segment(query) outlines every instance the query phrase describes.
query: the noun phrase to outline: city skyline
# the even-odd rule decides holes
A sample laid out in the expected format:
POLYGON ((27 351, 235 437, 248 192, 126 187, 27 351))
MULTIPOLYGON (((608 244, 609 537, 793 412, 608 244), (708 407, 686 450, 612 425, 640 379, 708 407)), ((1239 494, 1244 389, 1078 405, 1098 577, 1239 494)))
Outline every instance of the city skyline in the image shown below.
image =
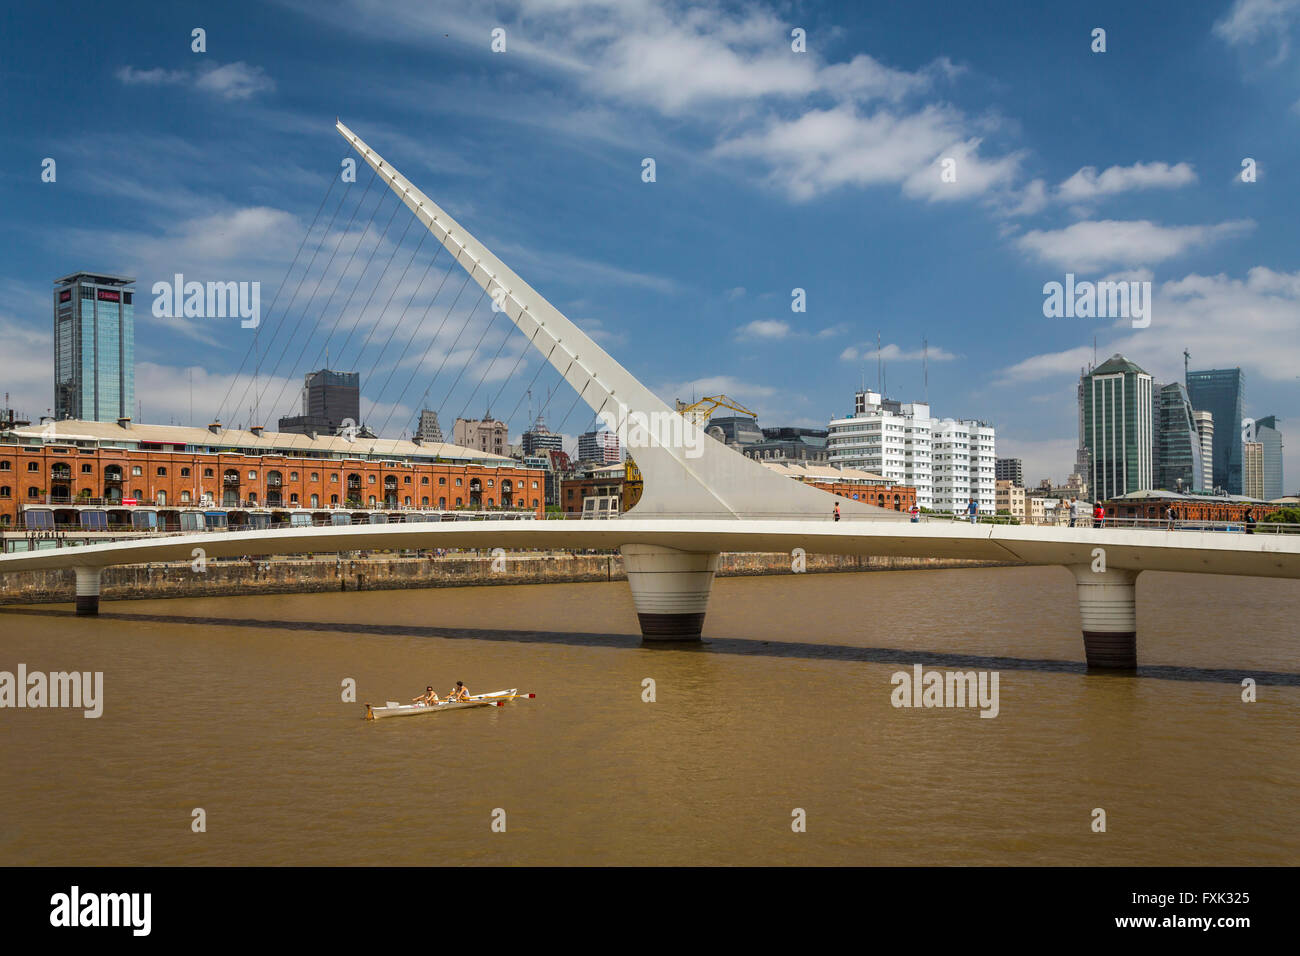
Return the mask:
MULTIPOLYGON (((286 2, 275 6, 312 37, 313 58, 258 35, 254 8, 196 13, 184 4, 149 22, 129 14, 103 29, 131 33, 131 50, 78 38, 82 104, 92 136, 80 145, 56 134, 69 88, 57 80, 38 16, 15 15, 21 69, 48 81, 10 124, 21 166, 3 181, 15 254, 0 274, 6 290, 0 323, 14 347, 2 369, 12 405, 35 417, 54 405, 49 385, 48 281, 79 267, 137 276, 137 393, 146 421, 188 420, 190 376, 200 420, 232 385, 252 335, 272 335, 280 318, 269 305, 340 158, 327 117, 351 115, 394 160, 424 174, 449 209, 520 262, 519 268, 667 399, 726 391, 775 424, 821 428, 844 412, 842 395, 876 376, 875 336, 880 329, 889 394, 994 422, 1000 455, 1023 459, 1028 483, 1073 470, 1076 370, 1092 356, 1122 352, 1163 382, 1178 381, 1183 347, 1196 368, 1241 365, 1250 381, 1245 415, 1275 414, 1284 434, 1295 403, 1294 315, 1300 299, 1294 224, 1277 199, 1295 192, 1295 88, 1282 81, 1291 49, 1241 25, 1242 3, 1164 16, 1103 3, 1078 22, 992 21, 977 11, 950 11, 932 37, 913 34, 888 11, 783 13, 760 3, 679 24, 654 3, 636 13, 593 5, 596 17, 621 24, 638 16, 647 48, 680 58, 688 48, 740 69, 750 85, 673 72, 627 76, 619 43, 566 37, 567 10, 497 14, 511 42, 503 55, 489 51, 490 23, 451 8, 396 4, 395 17, 436 55, 375 34, 366 19, 286 2), (1200 142, 1185 121, 1146 131, 1117 117, 1091 117, 1088 136, 1072 135, 1077 121, 1012 93, 1041 83, 1059 92, 1067 80, 1044 64, 1063 59, 1080 94, 1132 79, 1131 109, 1158 99, 1178 121, 1210 109, 1233 113, 1241 142, 1200 142), (260 332, 229 321, 160 319, 148 308, 154 283, 182 274, 200 281, 262 281, 266 323, 260 332), (1150 324, 1044 317, 1042 288, 1049 282, 1128 275, 1154 284, 1150 324), (359 92, 313 65, 346 43, 372 77, 403 75, 409 80, 359 92), (522 122, 508 77, 528 77, 539 108, 522 122), (955 184, 926 172, 947 151, 958 158, 955 184), (1092 19, 1107 24, 1110 50, 1088 50, 1092 19), (292 173, 283 187, 259 159, 274 152, 292 173), (807 30, 809 52, 789 61, 792 28, 807 30), (907 129, 935 148, 922 158, 903 149, 907 129), (190 30, 201 22, 209 37, 205 53, 191 51, 190 30), (832 141, 855 159, 847 171, 828 161, 832 141), (1140 64, 1132 38, 1159 36, 1140 64), (623 77, 625 85, 603 89, 585 74, 623 77), (642 159, 656 159, 656 181, 642 182, 642 159), (40 181, 45 157, 58 162, 55 181, 40 181), (129 136, 104 119, 130 112, 129 136), (1240 181, 1245 157, 1257 164, 1256 181, 1240 181), (794 289, 804 291, 806 312, 791 311, 794 289), (1002 43, 1017 43, 1018 61, 999 56, 1002 43), (928 382, 921 373, 922 338, 928 338, 928 382)), ((264 349, 262 424, 293 412, 312 354, 290 369, 264 349)), ((377 376, 362 412, 410 430, 422 405, 377 376)), ((503 348, 500 368, 478 360, 465 378, 501 383, 525 344, 488 335, 484 349, 503 348)), ((572 395, 562 391, 544 414, 573 441, 591 421, 562 421, 572 395)), ((368 309, 352 304, 383 340, 397 312, 381 315, 386 285, 368 309)), ((393 233, 379 244, 402 264, 418 239, 393 233)), ((377 356, 362 349, 339 364, 367 373, 377 356)), ((1300 449, 1283 448, 1289 475, 1300 474, 1300 449)), ((344 304, 340 297, 316 316, 328 328, 344 304)), ((515 436, 529 425, 523 404, 507 423, 515 436)), ((1281 18, 1273 33, 1294 36, 1295 20, 1281 18)), ((434 411, 452 421, 463 396, 434 411)), ((538 366, 525 356, 519 388, 538 366)), ((241 405, 226 420, 250 418, 241 405)))

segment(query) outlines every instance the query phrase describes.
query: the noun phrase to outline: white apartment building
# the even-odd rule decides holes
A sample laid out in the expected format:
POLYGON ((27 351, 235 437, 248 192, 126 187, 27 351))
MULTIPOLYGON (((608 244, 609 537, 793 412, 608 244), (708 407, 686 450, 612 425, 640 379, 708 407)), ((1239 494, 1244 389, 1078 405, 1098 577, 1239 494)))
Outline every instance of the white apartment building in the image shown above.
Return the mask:
POLYGON ((877 392, 866 390, 856 393, 854 415, 830 421, 827 448, 830 464, 861 469, 915 488, 919 507, 945 511, 964 511, 971 496, 975 496, 981 513, 992 514, 996 511, 994 429, 980 422, 933 419, 927 403, 902 403, 884 398, 877 392), (942 441, 944 460, 937 459, 938 442, 942 441))

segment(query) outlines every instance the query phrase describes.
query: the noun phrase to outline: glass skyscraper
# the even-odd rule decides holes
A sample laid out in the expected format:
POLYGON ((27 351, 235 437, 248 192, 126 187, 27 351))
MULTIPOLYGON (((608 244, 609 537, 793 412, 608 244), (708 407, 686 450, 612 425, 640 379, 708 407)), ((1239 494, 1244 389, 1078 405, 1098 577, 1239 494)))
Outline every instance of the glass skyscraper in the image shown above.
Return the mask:
POLYGON ((1263 499, 1273 500, 1285 496, 1282 453, 1283 446, 1281 433, 1277 426, 1276 417, 1271 415, 1256 421, 1256 441, 1262 445, 1262 475, 1263 499))
POLYGON ((54 316, 55 418, 111 422, 130 417, 134 406, 134 367, 133 278, 81 272, 55 280, 53 296, 54 316))
POLYGON ((1210 490, 1203 487, 1204 473, 1199 432, 1192 405, 1185 387, 1180 382, 1157 387, 1153 402, 1153 468, 1154 488, 1182 492, 1210 490))
POLYGON ((1213 447, 1213 484, 1230 494, 1243 494, 1242 457, 1242 427, 1244 403, 1244 374, 1240 368, 1191 371, 1187 373, 1187 388, 1194 409, 1212 412, 1214 424, 1213 447))
POLYGON ((1080 397, 1082 404, 1085 447, 1089 454, 1090 470, 1088 481, 1094 500, 1102 501, 1134 491, 1151 489, 1153 481, 1152 457, 1153 443, 1153 384, 1151 375, 1118 353, 1083 376, 1080 397))

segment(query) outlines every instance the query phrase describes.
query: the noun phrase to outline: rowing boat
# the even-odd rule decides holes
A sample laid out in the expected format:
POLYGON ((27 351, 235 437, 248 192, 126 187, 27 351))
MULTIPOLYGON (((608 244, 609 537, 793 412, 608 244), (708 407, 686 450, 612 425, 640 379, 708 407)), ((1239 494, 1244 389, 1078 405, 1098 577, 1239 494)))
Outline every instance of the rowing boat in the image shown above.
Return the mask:
POLYGON ((387 701, 385 706, 373 706, 369 703, 365 704, 366 710, 365 719, 374 720, 392 717, 429 715, 446 711, 488 706, 503 706, 509 700, 520 698, 533 698, 534 694, 518 694, 517 688, 470 696, 468 699, 458 701, 446 700, 430 704, 421 703, 405 705, 395 701, 387 701))

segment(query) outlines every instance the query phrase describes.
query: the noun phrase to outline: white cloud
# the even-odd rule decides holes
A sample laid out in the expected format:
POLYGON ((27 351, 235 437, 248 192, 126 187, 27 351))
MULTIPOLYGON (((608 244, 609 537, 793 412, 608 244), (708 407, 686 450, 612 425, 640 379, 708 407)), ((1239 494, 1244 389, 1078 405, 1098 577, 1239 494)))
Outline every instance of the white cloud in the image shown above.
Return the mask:
POLYGON ((156 68, 145 70, 138 70, 128 65, 120 68, 115 74, 119 81, 128 86, 141 85, 147 86, 176 85, 188 82, 192 76, 187 71, 171 71, 161 68, 156 68))
POLYGON ((1131 166, 1112 166, 1100 173, 1092 166, 1082 168, 1060 184, 1057 191, 1060 198, 1068 202, 1084 201, 1127 191, 1155 188, 1176 188, 1196 182, 1196 174, 1190 165, 1182 162, 1172 165, 1162 162, 1143 163, 1139 162, 1131 166))
MULTIPOLYGON (((1107 334, 1099 343, 1099 354, 1122 353, 1164 381, 1182 377, 1181 350, 1188 348, 1195 362, 1209 367, 1225 361, 1246 368, 1251 379, 1291 383, 1300 367, 1300 340, 1294 335, 1300 310, 1300 271, 1289 274, 1255 266, 1240 280, 1221 274, 1210 276, 1193 274, 1163 283, 1155 290, 1150 327, 1136 330, 1126 322, 1103 326, 1088 325, 1086 320, 1073 320, 1084 334, 1103 331, 1107 334)), ((1092 362, 1092 346, 1082 346, 1063 351, 1033 356, 1000 372, 1000 385, 1045 379, 1055 375, 1078 376, 1079 368, 1092 362)))
POLYGON ((1274 64, 1284 61, 1289 53, 1289 33, 1294 21, 1300 18, 1300 0, 1236 0, 1225 16, 1214 24, 1213 32, 1230 45, 1236 46, 1253 44, 1267 37, 1276 37, 1279 45, 1274 64))
POLYGON ((786 338, 790 333, 790 327, 787 322, 776 320, 754 320, 741 327, 737 331, 737 338, 755 337, 763 339, 776 340, 786 338))
MULTIPOLYGON (((957 355, 937 346, 929 346, 928 351, 920 349, 905 350, 895 344, 891 343, 880 347, 880 358, 885 361, 899 361, 903 362, 920 361, 927 358, 931 361, 949 361, 957 359, 957 355)), ((876 348, 874 343, 866 343, 859 346, 849 346, 841 352, 840 359, 846 361, 856 361, 860 359, 876 359, 876 348)))
POLYGON ((1130 221, 1102 220, 1075 223, 1063 229, 1046 231, 1032 230, 1016 240, 1017 247, 1041 261, 1078 273, 1092 272, 1110 266, 1128 267, 1160 263, 1197 248, 1245 235, 1255 227, 1252 220, 1229 221, 1215 225, 1162 226, 1146 220, 1130 221))
POLYGON ((126 65, 114 72, 120 82, 128 86, 192 86, 196 89, 229 100, 246 100, 261 92, 269 92, 275 88, 274 82, 261 67, 239 61, 223 65, 208 63, 193 71, 185 70, 170 71, 163 68, 139 69, 126 65))
POLYGON ((230 100, 248 99, 256 93, 273 90, 275 85, 262 68, 240 61, 220 66, 208 66, 200 71, 195 82, 196 88, 230 100))

